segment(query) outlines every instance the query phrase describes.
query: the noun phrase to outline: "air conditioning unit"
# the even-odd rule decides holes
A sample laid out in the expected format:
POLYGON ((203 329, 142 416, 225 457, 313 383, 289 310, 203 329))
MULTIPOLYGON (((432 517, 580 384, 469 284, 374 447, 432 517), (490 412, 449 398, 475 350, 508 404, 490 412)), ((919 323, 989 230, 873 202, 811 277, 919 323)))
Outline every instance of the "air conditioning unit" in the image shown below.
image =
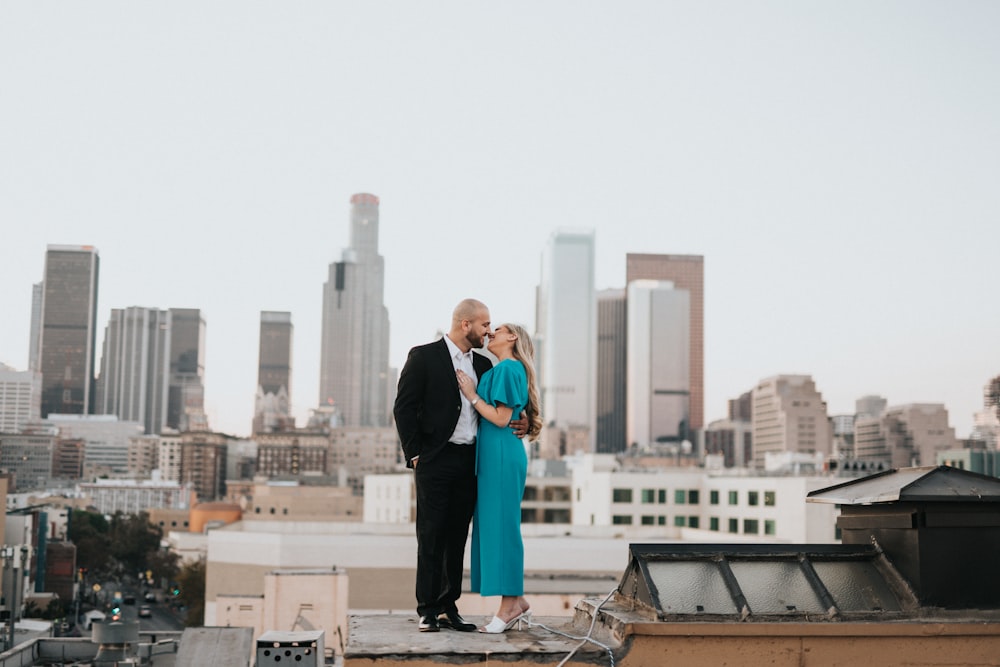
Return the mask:
POLYGON ((292 665, 304 667, 324 667, 324 631, 307 631, 293 632, 267 631, 256 640, 256 667, 268 667, 272 665, 292 665))

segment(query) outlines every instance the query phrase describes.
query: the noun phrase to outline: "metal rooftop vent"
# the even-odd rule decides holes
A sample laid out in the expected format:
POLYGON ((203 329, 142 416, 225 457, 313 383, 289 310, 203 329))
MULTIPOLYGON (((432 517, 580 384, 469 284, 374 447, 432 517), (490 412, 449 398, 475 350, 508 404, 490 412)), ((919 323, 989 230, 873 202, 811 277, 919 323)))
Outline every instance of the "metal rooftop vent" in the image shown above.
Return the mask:
POLYGON ((747 621, 802 620, 836 620, 841 617, 862 618, 878 615, 899 615, 916 607, 916 601, 904 582, 877 550, 872 546, 814 545, 631 544, 630 562, 618 588, 618 595, 654 610, 658 619, 667 621, 740 620, 747 621))
POLYGON ((844 545, 877 544, 892 565, 912 587, 922 605, 953 609, 1000 609, 1000 578, 996 571, 997 556, 1000 552, 1000 479, 946 466, 929 466, 893 470, 810 492, 806 501, 839 504, 841 511, 838 521, 844 545))

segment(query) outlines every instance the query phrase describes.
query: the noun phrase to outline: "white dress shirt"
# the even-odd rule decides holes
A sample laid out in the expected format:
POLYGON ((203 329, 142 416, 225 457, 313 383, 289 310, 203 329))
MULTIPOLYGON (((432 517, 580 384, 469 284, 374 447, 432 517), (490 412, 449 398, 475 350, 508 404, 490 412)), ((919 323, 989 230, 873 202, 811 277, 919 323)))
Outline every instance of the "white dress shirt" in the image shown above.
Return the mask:
MULTIPOLYGON (((461 410, 456 427, 449 441, 460 444, 474 444, 476 439, 478 423, 478 414, 475 409, 460 391, 461 403, 461 410)), ((462 370, 470 377, 474 386, 478 387, 478 379, 473 364, 472 351, 463 353, 446 334, 444 338, 448 347, 455 371, 462 370)))

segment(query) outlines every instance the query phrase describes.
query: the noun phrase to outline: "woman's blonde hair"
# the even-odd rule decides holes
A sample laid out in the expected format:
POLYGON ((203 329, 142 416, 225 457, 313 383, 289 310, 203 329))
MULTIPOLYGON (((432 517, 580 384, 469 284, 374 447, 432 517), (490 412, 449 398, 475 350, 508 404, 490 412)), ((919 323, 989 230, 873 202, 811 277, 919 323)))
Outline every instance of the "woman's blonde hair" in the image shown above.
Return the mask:
POLYGON ((533 343, 526 329, 518 324, 505 323, 503 326, 516 336, 513 349, 513 356, 522 363, 526 372, 528 383, 528 402, 526 409, 528 425, 527 435, 530 441, 536 440, 541 431, 542 421, 540 414, 540 405, 536 372, 534 366, 534 350, 533 343))

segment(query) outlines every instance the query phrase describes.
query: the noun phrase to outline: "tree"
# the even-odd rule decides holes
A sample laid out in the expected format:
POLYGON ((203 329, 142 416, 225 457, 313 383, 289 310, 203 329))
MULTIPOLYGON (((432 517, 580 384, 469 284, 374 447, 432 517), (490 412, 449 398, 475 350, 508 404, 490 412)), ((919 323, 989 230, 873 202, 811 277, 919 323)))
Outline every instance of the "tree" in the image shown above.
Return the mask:
POLYGON ((69 535, 71 541, 76 545, 78 566, 86 568, 97 577, 127 573, 133 576, 154 569, 154 575, 172 579, 177 573, 176 556, 164 553, 161 548, 162 530, 150 523, 145 512, 132 515, 117 513, 109 521, 99 513, 74 510, 71 516, 69 535))
POLYGON ((206 566, 204 558, 196 561, 185 563, 177 576, 177 581, 180 591, 178 597, 187 608, 185 623, 186 627, 201 627, 204 623, 205 588, 206 584, 206 566))

